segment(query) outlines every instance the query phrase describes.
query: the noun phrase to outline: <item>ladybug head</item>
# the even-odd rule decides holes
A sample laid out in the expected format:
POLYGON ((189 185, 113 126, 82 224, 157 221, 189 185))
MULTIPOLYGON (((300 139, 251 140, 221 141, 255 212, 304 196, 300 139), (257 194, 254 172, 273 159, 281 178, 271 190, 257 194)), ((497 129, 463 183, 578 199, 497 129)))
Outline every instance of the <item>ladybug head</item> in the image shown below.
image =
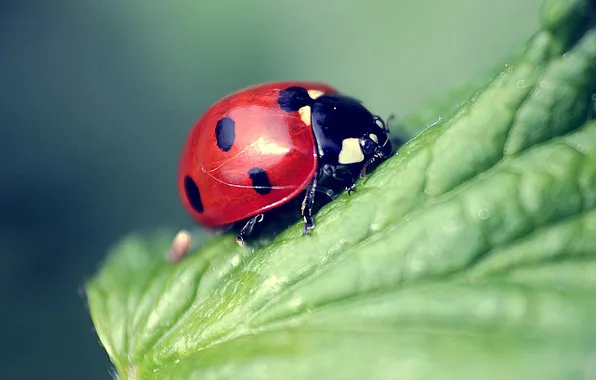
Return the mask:
POLYGON ((392 145, 389 136, 389 130, 382 118, 376 115, 372 115, 372 119, 368 130, 358 140, 360 147, 364 156, 363 164, 360 175, 363 178, 369 166, 378 160, 382 160, 390 156, 392 152, 392 145))
POLYGON ((337 165, 345 165, 366 171, 367 167, 377 160, 381 160, 389 156, 393 149, 388 135, 389 131, 384 121, 378 116, 374 115, 357 100, 344 95, 330 94, 316 99, 313 105, 312 120, 313 130, 318 147, 319 158, 326 164, 337 165))
POLYGON ((359 139, 359 141, 363 154, 367 157, 379 156, 379 158, 386 158, 391 154, 392 148, 391 142, 389 138, 389 131, 384 121, 378 115, 372 115, 371 123, 368 130, 359 139))

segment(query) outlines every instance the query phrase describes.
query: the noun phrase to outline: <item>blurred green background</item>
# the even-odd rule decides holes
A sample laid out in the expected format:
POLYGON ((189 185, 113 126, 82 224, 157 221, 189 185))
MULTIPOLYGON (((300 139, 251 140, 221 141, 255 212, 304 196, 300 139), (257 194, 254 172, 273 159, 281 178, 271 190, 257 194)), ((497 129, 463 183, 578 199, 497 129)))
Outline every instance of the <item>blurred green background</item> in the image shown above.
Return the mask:
POLYGON ((518 51, 536 27, 541 0, 452 0, 448 1, 388 0, 306 0, 300 1, 242 0, 53 0, 0 1, 0 235, 2 308, 0 325, 3 331, 2 379, 110 379, 110 364, 96 337, 81 294, 81 285, 96 269, 109 246, 128 231, 149 231, 162 227, 180 228, 192 225, 176 198, 175 177, 179 149, 192 123, 213 102, 231 91, 264 81, 295 79, 324 81, 363 100, 375 113, 405 115, 429 98, 481 74, 518 51))

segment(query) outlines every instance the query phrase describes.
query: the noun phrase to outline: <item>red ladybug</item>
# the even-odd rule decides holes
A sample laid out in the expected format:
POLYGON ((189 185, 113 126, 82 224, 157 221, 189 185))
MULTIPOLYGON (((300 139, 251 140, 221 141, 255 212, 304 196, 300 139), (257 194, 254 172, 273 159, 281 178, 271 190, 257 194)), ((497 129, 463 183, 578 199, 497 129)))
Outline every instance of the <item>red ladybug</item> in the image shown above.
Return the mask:
POLYGON ((392 148, 384 121, 378 116, 372 114, 357 100, 340 94, 327 84, 303 82, 281 82, 260 85, 241 90, 218 101, 199 119, 191 130, 182 152, 178 180, 179 192, 186 209, 201 225, 216 228, 247 220, 236 240, 242 245, 257 223, 261 221, 264 213, 285 203, 304 192, 302 207, 305 234, 314 227, 312 212, 317 183, 323 175, 339 181, 351 192, 358 175, 363 176, 371 163, 390 155, 392 148))

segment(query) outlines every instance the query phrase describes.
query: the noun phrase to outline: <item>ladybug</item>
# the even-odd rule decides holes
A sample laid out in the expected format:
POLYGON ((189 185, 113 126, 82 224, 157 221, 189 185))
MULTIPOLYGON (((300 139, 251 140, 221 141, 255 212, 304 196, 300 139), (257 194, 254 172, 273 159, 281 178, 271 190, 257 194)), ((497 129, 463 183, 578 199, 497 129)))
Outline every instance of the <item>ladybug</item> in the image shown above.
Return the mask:
POLYGON ((379 116, 374 115, 357 100, 341 94, 334 88, 325 84, 309 82, 277 82, 250 87, 231 94, 218 101, 201 116, 191 130, 182 151, 178 177, 178 188, 183 204, 192 217, 202 225, 212 228, 224 227, 240 222, 245 223, 235 240, 242 246, 256 224, 262 221, 265 212, 275 209, 304 193, 301 212, 304 219, 304 235, 314 228, 312 213, 317 184, 323 176, 339 182, 349 193, 354 191, 357 178, 364 176, 369 165, 390 155, 392 151, 388 128, 379 116))

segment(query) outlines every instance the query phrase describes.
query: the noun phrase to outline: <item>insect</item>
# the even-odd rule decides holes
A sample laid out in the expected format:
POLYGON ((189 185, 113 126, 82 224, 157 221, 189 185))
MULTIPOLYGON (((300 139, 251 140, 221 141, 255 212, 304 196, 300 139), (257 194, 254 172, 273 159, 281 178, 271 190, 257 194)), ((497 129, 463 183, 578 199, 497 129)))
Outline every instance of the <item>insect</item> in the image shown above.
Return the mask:
POLYGON ((341 94, 334 88, 325 84, 308 82, 276 82, 250 87, 227 96, 212 105, 198 120, 191 130, 182 151, 178 177, 179 194, 185 207, 193 218, 204 226, 216 228, 244 222, 236 240, 241 246, 267 211, 274 209, 299 196, 303 196, 301 211, 304 221, 304 235, 314 228, 313 207, 318 182, 323 175, 339 183, 350 192, 354 191, 357 177, 363 177, 371 164, 390 156, 392 149, 388 128, 380 117, 371 113, 358 100, 341 94))

